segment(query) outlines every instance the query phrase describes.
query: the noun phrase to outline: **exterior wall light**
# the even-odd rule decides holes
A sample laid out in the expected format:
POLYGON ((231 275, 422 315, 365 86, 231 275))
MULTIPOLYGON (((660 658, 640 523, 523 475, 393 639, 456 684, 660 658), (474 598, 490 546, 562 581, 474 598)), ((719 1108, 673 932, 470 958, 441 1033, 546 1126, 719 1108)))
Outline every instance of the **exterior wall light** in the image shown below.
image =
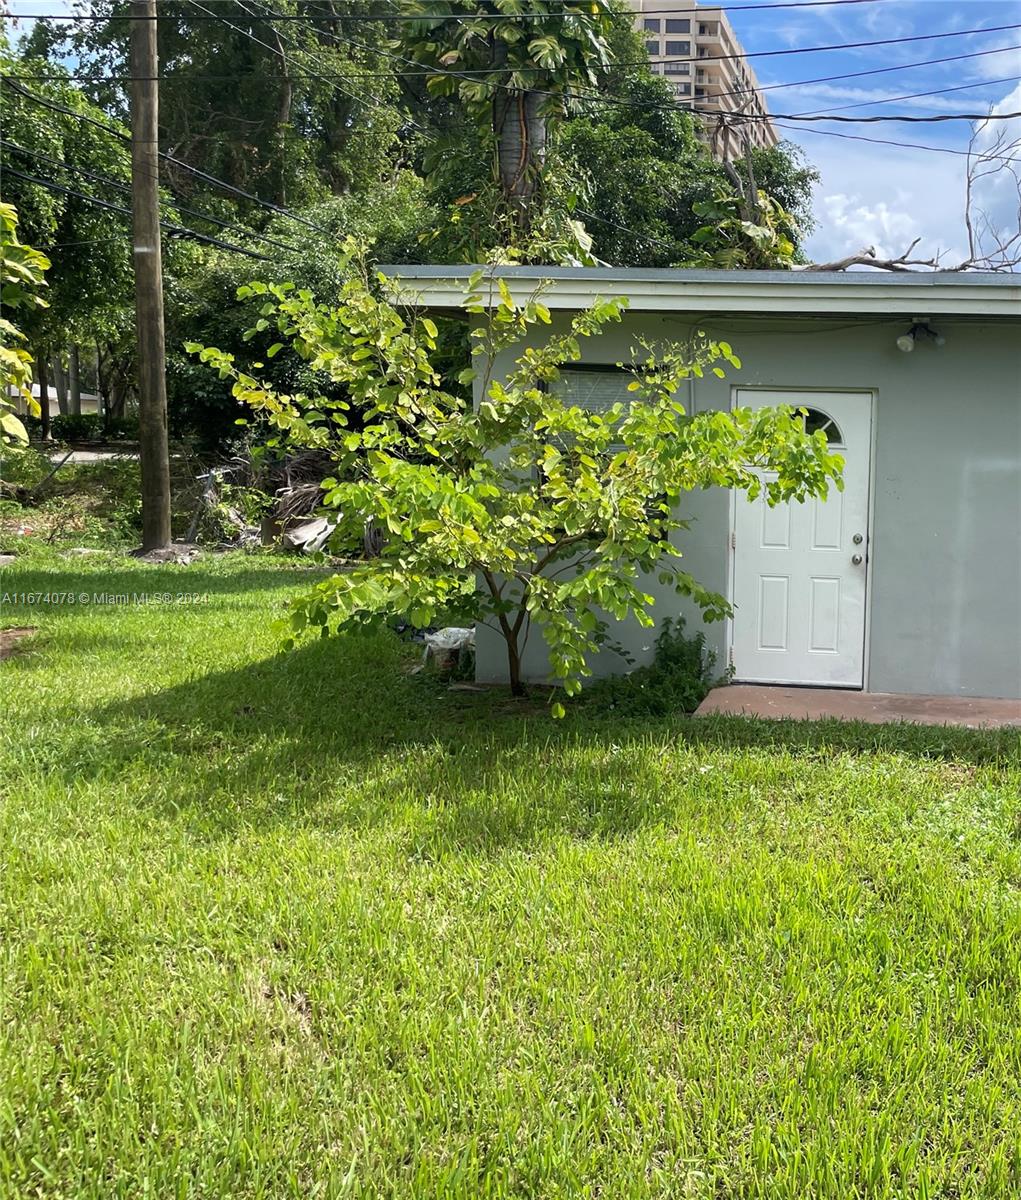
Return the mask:
POLYGON ((905 353, 911 353, 915 348, 917 339, 921 336, 933 342, 938 347, 944 346, 946 340, 944 336, 933 330, 926 320, 916 320, 910 327, 907 333, 903 334, 896 339, 896 345, 899 350, 905 353))

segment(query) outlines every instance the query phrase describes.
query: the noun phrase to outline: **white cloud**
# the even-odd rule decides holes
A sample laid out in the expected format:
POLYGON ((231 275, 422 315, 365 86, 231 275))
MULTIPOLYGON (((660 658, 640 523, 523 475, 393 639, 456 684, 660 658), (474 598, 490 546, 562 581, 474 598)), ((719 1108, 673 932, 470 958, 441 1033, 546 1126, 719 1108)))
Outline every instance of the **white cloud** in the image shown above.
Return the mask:
POLYGON ((917 238, 922 238, 913 256, 927 258, 943 251, 948 262, 964 257, 963 192, 963 159, 890 147, 805 136, 799 139, 821 174, 814 205, 819 227, 808 241, 808 252, 817 261, 829 261, 873 245, 879 257, 897 257, 917 238))
MULTIPOLYGON (((1021 75, 1021 46, 1006 46, 1000 51, 970 60, 969 72, 986 79, 1005 77, 1009 75, 1021 75)), ((1011 34, 1013 43, 1018 42, 1021 38, 1011 34)))
POLYGON ((837 193, 823 198, 824 217, 833 237, 842 243, 842 250, 851 251, 871 245, 878 258, 894 257, 913 241, 922 234, 917 217, 903 210, 891 207, 883 200, 872 206, 861 202, 861 197, 837 193))
MULTIPOLYGON (((772 93, 769 100, 771 107, 783 106, 784 111, 834 111, 834 107, 845 104, 864 105, 876 105, 897 100, 898 110, 917 109, 927 112, 952 112, 961 110, 962 103, 969 106, 969 111, 984 111, 988 101, 978 100, 966 90, 947 95, 911 95, 912 91, 923 92, 926 83, 907 84, 901 83, 872 88, 821 84, 787 87, 781 92, 772 93)), ((976 91, 988 84, 984 81, 975 85, 976 91)), ((935 91, 941 85, 930 84, 935 91)))
MULTIPOLYGON (((967 158, 963 155, 971 129, 966 125, 913 127, 907 132, 894 126, 847 127, 837 131, 854 137, 836 138, 804 127, 794 135, 821 174, 814 203, 819 227, 809 240, 808 251, 816 261, 827 261, 851 254, 871 244, 882 258, 902 254, 916 237, 921 239, 914 256, 926 259, 941 252, 948 266, 966 257, 967 243, 964 215, 967 158), (914 142, 959 153, 941 153, 854 140, 856 136, 896 142, 914 142)), ((999 230, 1018 228, 1017 185, 1006 170, 986 176, 976 187, 975 207, 988 214, 991 224, 999 230)), ((989 151, 999 131, 1010 141, 1021 138, 1021 119, 991 123, 979 130, 977 147, 989 151)), ((1021 111, 1020 83, 994 105, 994 113, 1021 111)), ((1006 153, 1021 158, 1021 145, 1006 153)))

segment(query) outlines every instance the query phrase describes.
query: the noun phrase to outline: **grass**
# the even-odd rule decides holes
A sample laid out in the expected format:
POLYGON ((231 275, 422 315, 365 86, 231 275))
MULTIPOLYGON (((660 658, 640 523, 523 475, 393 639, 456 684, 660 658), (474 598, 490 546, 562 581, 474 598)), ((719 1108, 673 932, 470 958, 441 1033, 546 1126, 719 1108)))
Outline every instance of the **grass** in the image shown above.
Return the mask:
POLYGON ((494 698, 445 692, 405 672, 405 649, 390 636, 327 640, 280 655, 266 616, 309 575, 262 557, 227 556, 182 569, 36 552, 0 575, 0 591, 208 592, 209 602, 185 605, 4 605, 0 625, 38 625, 39 633, 1 666, 0 795, 0 1195, 6 1198, 219 1197, 1002 1197, 1021 1193, 1021 947, 1018 736, 1013 733, 671 719, 622 722, 580 711, 559 724, 494 698))

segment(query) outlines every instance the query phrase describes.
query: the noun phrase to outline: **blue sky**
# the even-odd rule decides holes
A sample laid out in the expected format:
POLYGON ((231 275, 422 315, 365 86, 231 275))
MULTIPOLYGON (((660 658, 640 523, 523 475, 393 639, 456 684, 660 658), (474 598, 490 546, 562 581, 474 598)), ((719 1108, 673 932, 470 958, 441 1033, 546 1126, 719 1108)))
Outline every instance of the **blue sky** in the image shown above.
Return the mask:
MULTIPOLYGON (((964 151, 973 128, 967 124, 850 126, 825 124, 782 130, 784 136, 800 145, 822 173, 814 203, 819 226, 808 244, 811 255, 822 262, 872 245, 881 256, 895 256, 919 237, 918 255, 925 258, 942 250, 947 265, 964 257, 965 157, 837 138, 832 132, 964 151)), ((1021 111, 1021 28, 1015 30, 860 49, 750 59, 762 85, 786 85, 765 93, 772 113, 803 113, 866 104, 846 111, 851 116, 897 113, 924 115, 949 112, 1021 111), (787 87, 797 81, 864 71, 877 67, 897 67, 886 73, 826 83, 787 87), (977 85, 950 94, 881 103, 886 98, 962 85, 977 85), (936 58, 954 58, 951 62, 925 66, 909 65, 936 58), (955 58, 980 51, 996 51, 979 57, 955 58)), ((752 52, 894 38, 1021 23, 1021 0, 881 0, 816 8, 804 3, 774 10, 741 12, 737 1, 727 12, 746 51, 752 52)), ((1003 176, 983 184, 978 200, 1001 224, 1017 223, 1013 190, 1003 176)), ((11 0, 10 11, 68 11, 68 0, 11 0)), ((1021 120, 999 124, 1011 137, 1021 137, 1021 120)))
MULTIPOLYGON (((1021 111, 1021 29, 854 50, 751 59, 761 84, 769 86, 896 65, 897 70, 856 79, 781 88, 765 93, 772 113, 805 113, 858 104, 844 115, 914 114, 927 115, 949 112, 1021 111), (967 84, 977 85, 954 93, 881 104, 887 98, 967 84), (911 67, 907 64, 989 50, 999 52, 937 65, 911 67)), ((819 228, 808 245, 816 259, 830 259, 873 244, 881 255, 897 255, 919 236, 918 252, 927 256, 943 249, 948 265, 965 255, 963 216, 966 161, 963 157, 841 139, 801 128, 797 133, 784 128, 783 135, 801 146, 822 174, 815 205, 819 228)), ((728 13, 746 52, 865 41, 1021 23, 1021 0, 879 0, 869 3, 728 13)), ((862 127, 823 123, 814 129, 965 151, 973 128, 965 122, 930 125, 877 124, 862 127)), ((1003 223, 1015 219, 1005 178, 980 188, 980 202, 1003 223)), ((999 123, 1014 137, 1021 136, 1021 121, 999 123)))

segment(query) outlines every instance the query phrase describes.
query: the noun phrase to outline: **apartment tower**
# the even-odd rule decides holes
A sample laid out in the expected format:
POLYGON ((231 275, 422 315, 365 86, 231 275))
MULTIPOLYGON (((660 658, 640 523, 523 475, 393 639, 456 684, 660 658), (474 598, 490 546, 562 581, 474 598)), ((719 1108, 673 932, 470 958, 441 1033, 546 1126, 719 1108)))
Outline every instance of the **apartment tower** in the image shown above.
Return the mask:
POLYGON ((741 156, 747 137, 753 146, 770 147, 780 140, 771 120, 757 80, 723 8, 698 6, 679 0, 629 0, 635 10, 637 27, 643 32, 653 71, 663 75, 672 85, 679 104, 703 114, 707 137, 717 157, 729 159, 741 156))

